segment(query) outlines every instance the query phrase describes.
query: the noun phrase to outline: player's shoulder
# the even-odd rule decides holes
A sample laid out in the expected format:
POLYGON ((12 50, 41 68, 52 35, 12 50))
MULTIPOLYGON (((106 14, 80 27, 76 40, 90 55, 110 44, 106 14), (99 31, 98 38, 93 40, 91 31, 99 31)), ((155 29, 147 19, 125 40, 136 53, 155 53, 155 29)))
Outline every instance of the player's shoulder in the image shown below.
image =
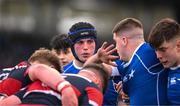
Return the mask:
POLYGON ((26 68, 30 65, 27 61, 23 61, 21 62, 16 65, 12 67, 4 68, 0 70, 0 80, 6 79, 9 74, 13 71, 16 70, 20 70, 24 68, 26 68))
POLYGON ((155 50, 148 44, 150 43, 144 43, 139 49, 136 53, 136 56, 139 57, 135 59, 142 61, 141 62, 147 67, 151 67, 152 66, 160 63, 159 60, 156 55, 155 50))
POLYGON ((73 62, 74 61, 71 62, 65 66, 63 68, 64 73, 71 73, 76 74, 80 71, 81 67, 76 66, 73 62))
POLYGON ((64 66, 63 67, 64 71, 65 70, 70 67, 73 66, 73 61, 71 61, 71 62, 64 66))
POLYGON ((31 65, 30 64, 28 61, 23 61, 21 62, 15 66, 15 69, 25 68, 31 65))
POLYGON ((16 65, 12 67, 2 69, 2 71, 11 71, 15 69, 19 69, 28 67, 30 64, 30 63, 26 61, 23 61, 21 62, 16 65))

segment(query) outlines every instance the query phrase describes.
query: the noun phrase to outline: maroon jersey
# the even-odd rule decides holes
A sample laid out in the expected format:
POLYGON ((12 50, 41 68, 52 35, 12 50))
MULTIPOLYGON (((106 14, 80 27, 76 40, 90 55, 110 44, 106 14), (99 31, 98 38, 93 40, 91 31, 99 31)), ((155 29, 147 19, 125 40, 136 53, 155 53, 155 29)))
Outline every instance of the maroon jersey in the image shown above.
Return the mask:
POLYGON ((31 81, 28 76, 27 73, 28 70, 27 70, 30 65, 28 62, 21 62, 21 63, 12 68, 8 68, 6 69, 5 68, 4 73, 5 71, 6 70, 6 74, 8 76, 4 76, 3 80, 1 80, 0 85, 0 94, 2 95, 6 95, 8 96, 13 94, 20 90, 20 89, 24 87, 30 83, 31 83, 31 81))
MULTIPOLYGON (((33 104, 50 105, 62 105, 61 102, 61 96, 58 91, 53 90, 46 85, 39 81, 35 81, 37 82, 34 82, 28 86, 27 87, 27 88, 22 90, 15 94, 21 99, 21 100, 23 104, 33 104)), ((98 88, 96 84, 95 84, 90 80, 86 78, 82 77, 78 75, 75 75, 69 74, 67 75, 63 75, 66 80, 70 82, 75 92, 78 97, 78 101, 79 105, 97 105, 101 106, 102 104, 103 99, 103 95, 99 88, 98 88)))

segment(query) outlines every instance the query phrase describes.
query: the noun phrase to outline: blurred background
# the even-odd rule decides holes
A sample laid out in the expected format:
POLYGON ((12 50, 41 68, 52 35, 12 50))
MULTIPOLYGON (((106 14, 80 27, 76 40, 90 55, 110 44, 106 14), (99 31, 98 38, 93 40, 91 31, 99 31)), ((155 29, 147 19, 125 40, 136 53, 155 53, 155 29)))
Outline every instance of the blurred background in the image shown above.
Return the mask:
POLYGON ((41 47, 45 47, 49 48, 49 42, 52 37, 60 33, 67 33, 72 24, 81 21, 86 21, 91 23, 97 28, 98 34, 99 44, 104 41, 109 41, 107 42, 113 43, 112 38, 112 34, 111 32, 115 24, 122 19, 128 17, 132 17, 137 18, 142 21, 145 31, 145 38, 147 38, 149 32, 152 26, 158 21, 163 18, 168 17, 172 18, 180 22, 180 5, 179 0, 0 0, 0 68, 2 68, 16 65, 18 63, 29 58, 33 51, 41 47))

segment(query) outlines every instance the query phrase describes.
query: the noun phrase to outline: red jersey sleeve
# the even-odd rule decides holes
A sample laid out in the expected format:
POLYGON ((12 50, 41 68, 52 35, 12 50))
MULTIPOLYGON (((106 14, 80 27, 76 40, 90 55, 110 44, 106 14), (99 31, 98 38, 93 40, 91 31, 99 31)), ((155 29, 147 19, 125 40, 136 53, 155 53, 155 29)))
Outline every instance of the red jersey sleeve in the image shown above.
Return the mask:
POLYGON ((103 96, 102 92, 98 89, 93 87, 87 87, 86 89, 89 101, 89 104, 98 106, 102 106, 103 100, 103 96))

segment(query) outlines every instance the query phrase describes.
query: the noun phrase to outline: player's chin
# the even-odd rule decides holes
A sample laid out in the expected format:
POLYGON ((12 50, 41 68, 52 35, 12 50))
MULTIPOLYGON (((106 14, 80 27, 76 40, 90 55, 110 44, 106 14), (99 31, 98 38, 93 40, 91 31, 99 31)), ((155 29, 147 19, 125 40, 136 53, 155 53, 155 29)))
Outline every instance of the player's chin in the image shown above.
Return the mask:
POLYGON ((164 62, 162 63, 164 68, 170 68, 171 66, 172 65, 168 64, 168 62, 164 62))
POLYGON ((88 60, 89 57, 84 57, 80 60, 84 62, 88 60))
POLYGON ((69 63, 67 62, 62 62, 61 65, 63 65, 63 66, 69 63))

